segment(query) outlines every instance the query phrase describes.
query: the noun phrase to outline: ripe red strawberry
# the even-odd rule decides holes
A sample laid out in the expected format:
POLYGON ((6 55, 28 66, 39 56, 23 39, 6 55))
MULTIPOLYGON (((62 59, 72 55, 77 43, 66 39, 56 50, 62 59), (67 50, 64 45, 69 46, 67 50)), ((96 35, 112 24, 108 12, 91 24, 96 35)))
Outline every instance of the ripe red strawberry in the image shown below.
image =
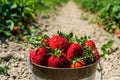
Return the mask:
POLYGON ((34 56, 35 58, 36 53, 35 49, 30 49, 29 54, 30 52, 30 59, 33 60, 34 56))
POLYGON ((45 44, 49 45, 49 38, 48 38, 44 40, 45 44))
POLYGON ((14 26, 12 33, 13 35, 17 35, 19 30, 21 29, 17 26, 14 26))
POLYGON ((14 26, 13 31, 17 33, 19 29, 19 27, 18 26, 14 26))
POLYGON ((68 49, 69 45, 68 40, 67 39, 60 36, 52 36, 54 37, 50 38, 49 43, 50 48, 54 48, 54 49, 58 48, 64 51, 68 49))
POLYGON ((48 60, 48 66, 50 67, 63 68, 69 68, 70 67, 70 63, 67 58, 68 57, 66 57, 63 55, 64 53, 59 52, 55 54, 50 56, 48 60))
POLYGON ((76 61, 75 63, 71 64, 71 68, 78 68, 86 65, 85 61, 76 61))
POLYGON ((97 49, 95 48, 92 50, 94 51, 95 61, 98 61, 99 59, 99 53, 97 49))
POLYGON ((96 48, 94 47, 96 47, 94 41, 93 40, 89 40, 85 42, 85 46, 88 47, 96 48))
POLYGON ((76 43, 72 44, 71 45, 68 49, 67 54, 67 58, 70 60, 80 55, 81 55, 81 54, 83 51, 82 46, 80 44, 76 43))
POLYGON ((31 50, 30 55, 30 57, 34 63, 42 65, 47 65, 48 57, 47 53, 48 55, 48 50, 46 48, 42 47, 38 48, 37 52, 31 50))
POLYGON ((81 62, 75 62, 73 66, 71 67, 75 68, 78 68, 86 65, 84 61, 79 61, 81 62))

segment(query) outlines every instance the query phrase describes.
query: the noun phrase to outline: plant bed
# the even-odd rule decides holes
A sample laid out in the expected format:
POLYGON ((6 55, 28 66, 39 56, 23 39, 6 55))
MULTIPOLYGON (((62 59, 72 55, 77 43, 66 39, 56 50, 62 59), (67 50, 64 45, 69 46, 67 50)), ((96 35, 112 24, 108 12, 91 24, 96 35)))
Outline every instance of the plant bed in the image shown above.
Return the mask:
POLYGON ((20 40, 17 42, 22 41, 26 41, 26 38, 28 42, 28 36, 32 35, 33 32, 32 31, 36 29, 38 30, 34 32, 37 32, 39 30, 38 35, 41 31, 39 29, 39 26, 36 20, 38 17, 39 16, 49 16, 47 15, 51 12, 49 11, 55 10, 56 6, 58 6, 62 5, 62 4, 67 2, 69 0, 51 0, 53 1, 45 0, 32 0, 28 1, 26 0, 22 1, 12 0, 1 0, 0 3, 1 3, 0 8, 0 36, 4 37, 11 38, 9 39, 13 41, 18 40, 20 40), (37 26, 35 25, 36 23, 37 25, 37 26), (30 29, 33 28, 32 30, 30 29))
POLYGON ((90 11, 94 13, 96 13, 97 17, 98 25, 102 26, 104 30, 112 34, 114 34, 118 37, 120 38, 120 15, 119 10, 120 12, 120 8, 119 5, 120 7, 120 2, 117 0, 74 0, 79 6, 81 8, 86 11, 90 11))

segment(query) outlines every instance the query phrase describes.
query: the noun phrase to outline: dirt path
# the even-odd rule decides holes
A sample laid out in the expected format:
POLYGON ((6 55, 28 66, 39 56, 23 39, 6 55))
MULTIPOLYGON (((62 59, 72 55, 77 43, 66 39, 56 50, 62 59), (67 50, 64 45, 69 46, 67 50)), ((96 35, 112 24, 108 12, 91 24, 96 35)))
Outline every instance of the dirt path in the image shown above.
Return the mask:
POLYGON ((80 10, 76 4, 71 1, 69 2, 68 3, 63 6, 65 7, 63 7, 59 10, 59 14, 60 15, 56 16, 55 20, 50 22, 51 24, 49 28, 48 26, 48 32, 45 32, 50 35, 55 35, 57 30, 59 30, 66 33, 73 32, 77 35, 79 36, 87 34, 88 35, 92 35, 90 34, 94 32, 93 31, 95 30, 90 28, 97 25, 89 25, 88 22, 85 21, 80 19, 81 14, 83 14, 81 10, 80 12, 80 10))
MULTIPOLYGON (((47 34, 51 36, 57 34, 55 33, 59 30, 65 33, 67 33, 72 32, 78 36, 91 35, 91 37, 95 40, 96 44, 97 47, 100 53, 102 53, 100 49, 102 45, 103 44, 107 42, 109 40, 114 40, 115 42, 113 46, 113 48, 118 48, 118 50, 110 54, 110 60, 103 59, 103 58, 100 60, 102 64, 103 70, 103 80, 120 80, 120 55, 116 54, 119 53, 120 53, 120 39, 119 39, 114 36, 109 34, 102 29, 98 28, 98 25, 96 24, 89 24, 88 21, 85 21, 80 18, 81 14, 85 14, 87 13, 83 13, 74 2, 70 1, 68 3, 63 6, 63 7, 58 10, 58 12, 56 11, 58 15, 53 14, 53 15, 48 18, 40 18, 38 21, 40 25, 40 29, 42 29, 42 33, 45 34, 47 34)), ((0 40, 0 60, 2 59, 2 61, 7 64, 8 64, 10 68, 7 75, 3 76, 0 75, 0 80, 32 80, 31 74, 29 69, 28 68, 27 60, 29 48, 30 48, 29 44, 23 43, 24 44, 20 44, 6 40, 7 44, 2 42, 1 38, 0 40), (1 58, 5 58, 3 59, 1 58)), ((95 80, 100 80, 100 74, 98 71, 96 74, 95 80)), ((91 15, 86 16, 89 17, 93 15, 91 15)))

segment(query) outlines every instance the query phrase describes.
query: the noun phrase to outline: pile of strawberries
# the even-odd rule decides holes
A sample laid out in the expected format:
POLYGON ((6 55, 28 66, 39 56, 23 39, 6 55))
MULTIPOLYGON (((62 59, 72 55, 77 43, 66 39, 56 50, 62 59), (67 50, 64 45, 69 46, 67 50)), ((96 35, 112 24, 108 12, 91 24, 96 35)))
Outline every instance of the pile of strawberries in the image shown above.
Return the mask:
POLYGON ((30 58, 33 63, 45 66, 60 68, 76 68, 88 65, 93 63, 99 60, 99 54, 95 45, 94 41, 90 39, 86 36, 78 38, 74 35, 72 34, 74 33, 65 34, 61 32, 58 31, 58 35, 55 35, 49 38, 47 35, 41 36, 38 40, 37 38, 37 43, 32 42, 34 43, 34 48, 31 48, 30 51, 30 58))

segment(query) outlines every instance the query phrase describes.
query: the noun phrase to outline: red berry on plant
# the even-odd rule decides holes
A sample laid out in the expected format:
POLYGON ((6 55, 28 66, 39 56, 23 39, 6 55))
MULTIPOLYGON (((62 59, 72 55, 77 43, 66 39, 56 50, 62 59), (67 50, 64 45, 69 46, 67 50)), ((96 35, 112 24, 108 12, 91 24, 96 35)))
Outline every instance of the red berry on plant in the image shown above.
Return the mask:
POLYGON ((18 32, 19 28, 18 26, 14 26, 13 31, 18 32))

